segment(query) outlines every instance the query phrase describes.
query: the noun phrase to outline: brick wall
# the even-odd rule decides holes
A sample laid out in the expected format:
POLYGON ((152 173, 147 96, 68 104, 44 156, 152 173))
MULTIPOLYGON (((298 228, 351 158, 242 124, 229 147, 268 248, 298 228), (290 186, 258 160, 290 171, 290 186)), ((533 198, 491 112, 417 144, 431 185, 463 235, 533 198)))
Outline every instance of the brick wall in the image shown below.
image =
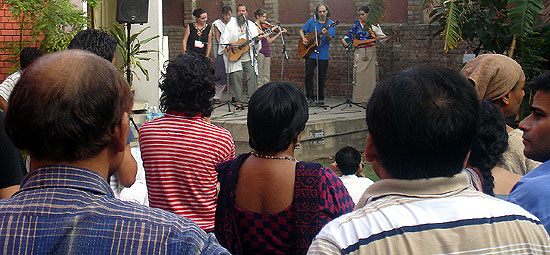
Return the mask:
MULTIPOLYGON (((436 27, 425 24, 422 6, 423 0, 404 0, 394 7, 402 8, 403 13, 398 13, 393 20, 385 20, 385 22, 396 22, 396 20, 404 20, 400 23, 383 23, 382 28, 388 36, 398 35, 386 43, 380 43, 377 49, 380 77, 385 77, 389 74, 409 67, 425 64, 431 64, 445 66, 460 70, 462 63, 462 55, 465 49, 456 49, 447 53, 443 51, 443 43, 440 37, 431 37, 436 30, 436 27), (406 13, 406 17, 401 17, 406 13)), ((331 44, 329 66, 327 77, 325 92, 327 96, 345 97, 351 94, 348 84, 348 69, 347 54, 339 41, 347 32, 351 24, 341 24, 336 29, 337 37, 331 44)), ((297 56, 297 49, 298 31, 302 24, 293 24, 291 25, 284 25, 289 31, 285 38, 289 60, 284 62, 284 80, 292 82, 304 88, 304 60, 297 56)), ((169 37, 170 59, 181 53, 181 42, 183 35, 183 26, 165 26, 163 33, 169 37)), ((271 66, 271 80, 281 80, 282 62, 282 44, 281 39, 277 39, 271 46, 272 59, 271 66)), ((269 0, 263 0, 264 7, 268 13, 279 13, 279 20, 283 17, 287 10, 281 10, 281 1, 269 0)), ((328 2, 321 0, 309 0, 307 1, 295 1, 296 4, 301 3, 307 4, 311 14, 320 2, 328 2)), ((363 0, 355 0, 355 6, 363 5, 369 1, 363 0)), ((353 53, 349 53, 350 57, 350 72, 353 64, 353 53)), ((210 15, 211 22, 219 15, 215 13, 210 15)), ((186 19, 190 19, 189 13, 185 12, 186 19)), ((331 9, 340 8, 332 4, 331 9)), ((186 0, 186 4, 190 6, 191 1, 186 0)))
MULTIPOLYGON (((440 37, 431 37, 437 27, 424 24, 412 25, 402 24, 382 24, 382 28, 388 36, 395 36, 386 43, 380 43, 377 50, 380 73, 381 78, 400 70, 410 67, 426 64, 430 64, 450 67, 459 70, 462 66, 462 55, 465 49, 456 49, 447 53, 443 49, 443 42, 440 37)), ((332 42, 330 48, 330 57, 325 92, 327 96, 344 97, 351 94, 347 84, 347 57, 346 52, 339 42, 339 38, 343 37, 352 24, 341 24, 336 27, 337 39, 332 42)), ((288 62, 284 62, 284 80, 292 82, 304 88, 304 60, 297 56, 297 45, 299 25, 288 25, 289 34, 285 36, 286 47, 289 58, 288 62)), ((183 35, 183 28, 178 26, 166 26, 163 33, 169 37, 170 58, 177 56, 181 51, 181 42, 183 35)), ((281 80, 281 72, 282 68, 281 57, 282 42, 279 37, 271 46, 272 59, 271 64, 271 80, 281 80)), ((349 57, 353 57, 351 52, 349 57)))
MULTIPOLYGON (((4 44, 3 43, 7 41, 17 41, 20 39, 19 36, 20 35, 19 26, 14 22, 9 20, 10 13, 6 6, 3 3, 0 7, 0 43, 4 44)), ((0 51, 0 81, 3 81, 7 76, 13 72, 14 65, 8 62, 7 59, 9 56, 7 52, 0 51)))
MULTIPOLYGON (((11 14, 8 9, 6 5, 0 3, 0 44, 4 45, 4 42, 15 41, 30 41, 27 31, 22 31, 23 35, 22 37, 19 25, 14 21, 10 20, 11 14)), ((10 58, 10 53, 5 52, 0 50, 0 83, 9 75, 15 71, 19 64, 13 64, 8 61, 9 56, 10 58)), ((37 47, 39 45, 24 45, 27 46, 33 46, 37 47)), ((17 55, 17 61, 19 58, 17 55)))

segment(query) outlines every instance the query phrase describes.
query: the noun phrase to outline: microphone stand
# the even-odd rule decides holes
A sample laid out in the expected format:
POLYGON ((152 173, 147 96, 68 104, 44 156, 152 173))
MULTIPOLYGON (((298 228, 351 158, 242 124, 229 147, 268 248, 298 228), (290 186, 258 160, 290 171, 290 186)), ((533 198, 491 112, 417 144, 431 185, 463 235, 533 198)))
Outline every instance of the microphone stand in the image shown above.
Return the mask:
MULTIPOLYGON (((251 57, 253 73, 254 73, 253 79, 257 84, 257 77, 255 65, 256 61, 257 61, 256 57, 256 41, 248 43, 251 44, 252 52, 251 57)), ((251 33, 249 27, 248 20, 244 14, 242 14, 243 17, 245 21, 246 27, 246 40, 249 41, 250 41, 251 35, 251 33)), ((251 97, 253 95, 248 95, 248 97, 251 97)), ((250 86, 250 84, 247 84, 247 86, 250 86)))
MULTIPOLYGON (((281 32, 280 35, 281 35, 282 45, 282 54, 284 55, 284 59, 282 56, 281 61, 281 81, 284 81, 284 62, 285 58, 288 63, 289 59, 286 49, 286 44, 284 38, 284 33, 281 32)), ((280 30, 282 31, 282 29, 279 22, 278 24, 277 22, 277 26, 278 25, 280 30)))
POLYGON ((317 94, 315 106, 326 108, 326 106, 320 104, 319 91, 319 76, 320 78, 319 69, 319 46, 318 37, 317 24, 318 18, 316 14, 313 15, 314 23, 315 43, 315 48, 314 53, 316 53, 316 71, 317 75, 316 84, 316 92, 317 94))

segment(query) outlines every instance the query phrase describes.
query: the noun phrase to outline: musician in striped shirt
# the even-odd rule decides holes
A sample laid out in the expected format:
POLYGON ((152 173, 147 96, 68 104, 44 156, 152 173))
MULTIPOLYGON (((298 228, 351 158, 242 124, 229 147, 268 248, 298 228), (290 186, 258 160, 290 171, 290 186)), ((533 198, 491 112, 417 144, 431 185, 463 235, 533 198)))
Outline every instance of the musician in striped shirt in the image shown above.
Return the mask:
POLYGON ((211 100, 215 94, 214 83, 214 70, 206 57, 198 55, 183 54, 169 61, 160 86, 162 92, 160 103, 161 110, 166 113, 163 117, 147 122, 141 126, 139 139, 143 162, 145 170, 150 206, 170 211, 191 219, 207 232, 213 231, 216 206, 216 194, 217 174, 214 169, 215 165, 233 158, 235 153, 234 143, 231 134, 225 129, 209 124, 209 118, 213 108, 211 100))

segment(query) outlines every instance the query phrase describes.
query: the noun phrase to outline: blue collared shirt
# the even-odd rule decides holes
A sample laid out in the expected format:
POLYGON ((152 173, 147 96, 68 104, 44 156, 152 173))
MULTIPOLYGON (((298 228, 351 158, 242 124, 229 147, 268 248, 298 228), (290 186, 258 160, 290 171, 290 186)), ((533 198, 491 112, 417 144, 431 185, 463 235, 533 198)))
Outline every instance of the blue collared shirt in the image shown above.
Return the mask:
MULTIPOLYGON (((301 28, 304 32, 308 34, 312 33, 316 30, 320 34, 323 27, 327 27, 334 22, 328 18, 326 23, 320 23, 316 20, 315 22, 311 17, 301 28)), ((325 35, 321 35, 321 45, 318 50, 319 52, 319 60, 329 60, 329 50, 330 42, 325 35)), ((335 27, 328 28, 328 35, 333 38, 335 37, 335 29, 335 27)), ((309 57, 312 59, 316 59, 317 57, 315 52, 309 57)))
POLYGON ((549 185, 550 181, 550 159, 543 164, 533 170, 522 177, 520 181, 514 186, 508 198, 508 201, 519 205, 532 214, 539 218, 541 222, 545 227, 548 233, 550 234, 550 189, 549 185))
POLYGON ((190 220, 168 212, 116 199, 104 178, 94 171, 67 166, 50 166, 34 170, 23 180, 21 188, 12 198, 0 201, 0 251, 9 254, 230 254, 219 245, 213 234, 207 234, 190 220))

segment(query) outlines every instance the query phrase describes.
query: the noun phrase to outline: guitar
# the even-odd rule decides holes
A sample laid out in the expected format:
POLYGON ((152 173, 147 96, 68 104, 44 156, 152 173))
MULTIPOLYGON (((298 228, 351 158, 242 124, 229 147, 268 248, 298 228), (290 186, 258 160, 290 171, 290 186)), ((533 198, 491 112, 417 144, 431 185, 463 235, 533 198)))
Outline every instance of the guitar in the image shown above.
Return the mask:
POLYGON ((376 41, 375 37, 374 39, 359 40, 357 39, 346 38, 345 40, 348 45, 349 46, 345 48, 349 50, 350 50, 353 48, 357 48, 362 45, 367 44, 375 43, 376 41))
POLYGON ((227 54, 230 61, 236 61, 240 59, 242 55, 250 50, 250 43, 256 40, 259 36, 267 34, 270 34, 274 31, 271 29, 265 29, 264 32, 258 35, 247 41, 246 39, 242 38, 232 44, 238 45, 236 46, 230 46, 226 47, 225 51, 227 54))
MULTIPOLYGON (((357 48, 362 45, 367 44, 371 44, 377 42, 377 40, 381 40, 376 38, 372 39, 358 40, 359 39, 346 38, 345 41, 348 45, 348 47, 344 47, 348 50, 352 50, 351 49, 357 48)), ((401 34, 397 34, 399 35, 387 36, 381 39, 388 41, 387 40, 394 38, 402 37, 405 35, 401 34)))
MULTIPOLYGON (((307 44, 303 44, 305 43, 300 39, 298 41, 298 56, 302 58, 307 58, 312 54, 314 50, 321 46, 321 39, 322 33, 317 33, 318 35, 318 40, 317 38, 318 45, 315 44, 315 33, 311 33, 305 36, 307 40, 307 44)), ((328 29, 335 26, 339 24, 339 20, 336 20, 325 28, 328 30, 328 29)))

